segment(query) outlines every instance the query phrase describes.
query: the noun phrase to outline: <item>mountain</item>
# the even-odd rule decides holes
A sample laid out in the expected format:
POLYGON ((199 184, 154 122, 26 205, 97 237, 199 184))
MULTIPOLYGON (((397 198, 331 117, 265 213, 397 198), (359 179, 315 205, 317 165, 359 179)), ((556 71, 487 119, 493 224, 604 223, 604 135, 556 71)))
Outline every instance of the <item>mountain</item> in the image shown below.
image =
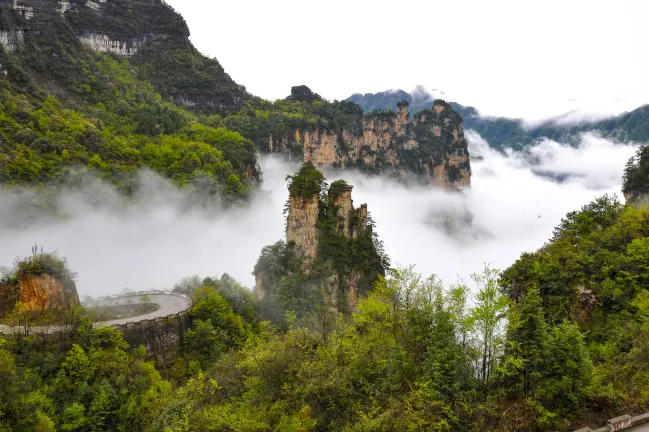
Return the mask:
POLYGON ((148 168, 199 195, 216 195, 228 201, 246 197, 261 179, 254 144, 237 133, 207 122, 203 110, 222 115, 237 110, 246 95, 244 89, 231 80, 216 61, 202 57, 188 41, 189 31, 182 17, 161 0, 50 1, 34 0, 4 1, 0 3, 0 103, 3 107, 0 154, 0 182, 6 186, 37 188, 46 186, 78 184, 87 171, 112 184, 126 197, 138 191, 140 168, 148 168))
POLYGON ((464 136, 460 118, 449 105, 441 101, 428 109, 419 112, 417 116, 410 116, 408 104, 401 104, 396 113, 390 112, 364 114, 359 106, 351 102, 327 102, 305 86, 295 86, 290 97, 272 104, 259 100, 250 102, 248 112, 224 119, 226 126, 253 140, 261 152, 272 152, 288 153, 319 167, 356 168, 368 173, 392 175, 404 179, 415 177, 418 182, 438 185, 448 190, 470 186, 471 173, 467 142, 464 136))
POLYGON ((0 154, 0 181, 3 185, 32 187, 78 183, 80 174, 90 172, 111 183, 126 196, 138 191, 138 170, 146 167, 193 191, 200 203, 204 194, 220 197, 228 201, 244 198, 262 181, 256 153, 281 152, 289 158, 312 160, 320 166, 357 167, 371 173, 390 172, 403 178, 412 175, 420 181, 452 188, 469 184, 470 168, 463 132, 450 106, 443 113, 429 110, 425 118, 399 125, 396 114, 364 117, 361 109, 353 103, 325 101, 303 85, 285 100, 272 103, 250 95, 225 72, 217 60, 204 57, 189 41, 189 30, 184 19, 162 0, 59 0, 0 0, 0 101, 5 109, 0 154), (393 128, 388 133, 379 128, 393 128))
MULTIPOLYGON (((546 138, 568 143, 576 143, 579 133, 592 131, 599 133, 603 136, 623 142, 638 142, 643 143, 649 141, 649 104, 630 112, 605 120, 573 124, 566 123, 562 117, 550 120, 531 128, 525 126, 521 119, 482 116, 476 108, 449 101, 450 106, 462 116, 464 129, 477 131, 493 147, 500 150, 507 148, 519 149, 532 144, 541 139, 546 138)), ((399 101, 404 100, 409 102, 413 113, 423 109, 429 109, 437 98, 446 98, 443 93, 436 91, 429 92, 422 86, 418 86, 410 93, 400 90, 391 90, 374 94, 354 94, 346 100, 359 104, 366 113, 374 111, 395 111, 399 101)))

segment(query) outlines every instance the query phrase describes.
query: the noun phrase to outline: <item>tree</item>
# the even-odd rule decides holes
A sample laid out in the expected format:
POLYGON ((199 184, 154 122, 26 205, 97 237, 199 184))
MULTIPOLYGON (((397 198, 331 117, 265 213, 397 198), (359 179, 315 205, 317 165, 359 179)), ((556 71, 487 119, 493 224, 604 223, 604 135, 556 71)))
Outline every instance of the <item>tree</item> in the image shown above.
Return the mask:
POLYGON ((554 414, 566 418, 573 418, 578 416, 585 400, 587 387, 591 384, 592 374, 592 364, 584 342, 584 337, 577 326, 573 323, 566 321, 552 329, 548 342, 548 355, 543 358, 543 378, 536 389, 535 398, 543 403, 545 408, 554 411, 554 414))
POLYGON ((513 306, 510 312, 504 360, 500 372, 504 385, 505 390, 517 396, 528 397, 532 396, 543 376, 543 362, 548 353, 548 343, 549 335, 543 312, 542 301, 538 289, 534 288, 528 291, 527 295, 519 302, 513 306))
POLYGON ((503 324, 507 315, 508 300, 501 292, 499 285, 500 272, 486 265, 481 274, 475 273, 470 275, 478 287, 478 292, 475 297, 475 307, 471 310, 469 322, 471 327, 477 334, 477 348, 481 356, 477 370, 483 385, 483 391, 487 393, 496 361, 501 353, 505 337, 503 324))

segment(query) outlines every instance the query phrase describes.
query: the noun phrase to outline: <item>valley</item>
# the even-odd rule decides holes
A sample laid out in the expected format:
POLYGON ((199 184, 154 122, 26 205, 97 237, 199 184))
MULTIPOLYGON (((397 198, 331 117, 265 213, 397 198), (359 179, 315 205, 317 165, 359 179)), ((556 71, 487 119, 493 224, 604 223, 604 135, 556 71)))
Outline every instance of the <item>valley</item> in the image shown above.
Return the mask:
MULTIPOLYGON (((262 35, 254 7, 234 35, 210 42, 226 51, 249 37, 285 41, 272 47, 283 60, 256 70, 254 77, 283 89, 281 97, 269 100, 251 93, 215 59, 202 54, 184 16, 164 0, 0 0, 0 431, 324 432, 329 431, 569 431, 608 424, 607 430, 643 430, 649 405, 649 115, 647 105, 610 117, 573 122, 571 114, 532 125, 520 118, 491 117, 418 85, 414 90, 356 94, 345 100, 329 99, 330 83, 316 80, 325 69, 312 61, 329 45, 295 51, 307 40, 318 41, 322 34, 292 34, 305 20, 276 26, 277 33, 262 35), (285 89, 281 75, 297 71, 305 76, 285 89), (307 87, 311 76, 320 86, 307 87)), ((412 72, 403 62, 385 62, 373 70, 366 52, 362 61, 327 70, 332 78, 366 65, 368 81, 398 65, 406 77, 412 72)), ((237 5, 203 5, 215 35, 234 21, 221 13, 237 5)), ((439 36, 440 20, 435 21, 432 58, 454 46, 455 35, 439 36)), ((436 63, 434 77, 465 76, 467 59, 451 57, 465 68, 436 63)), ((333 6, 310 17, 315 24, 332 11, 333 6)), ((266 11, 278 22, 281 3, 266 11)))

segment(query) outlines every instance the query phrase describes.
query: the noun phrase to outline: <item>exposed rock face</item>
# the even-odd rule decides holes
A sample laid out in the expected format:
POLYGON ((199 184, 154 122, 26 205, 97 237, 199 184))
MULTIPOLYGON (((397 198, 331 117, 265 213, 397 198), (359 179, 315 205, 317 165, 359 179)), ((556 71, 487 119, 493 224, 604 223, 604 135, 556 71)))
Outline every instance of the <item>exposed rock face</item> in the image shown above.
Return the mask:
POLYGON ((36 312, 49 309, 63 310, 68 309, 73 305, 79 304, 79 299, 74 282, 70 282, 65 284, 54 277, 46 274, 40 275, 28 275, 19 275, 20 302, 24 305, 27 311, 36 312))
POLYGON ((189 31, 183 19, 161 0, 124 2, 124 0, 61 0, 57 1, 47 0, 0 0, 0 7, 9 18, 0 24, 0 42, 6 49, 13 51, 24 45, 23 32, 41 33, 53 22, 62 17, 73 28, 82 43, 97 51, 127 57, 134 55, 146 40, 171 34, 175 36, 188 37, 189 31), (130 13, 123 13, 127 7, 130 13))
POLYGON ((352 194, 353 186, 345 184, 336 184, 334 181, 329 190, 329 197, 333 202, 337 212, 338 223, 335 229, 337 233, 351 239, 356 239, 360 230, 367 226, 367 220, 368 214, 367 209, 367 205, 363 204, 356 210, 353 205, 352 194))
POLYGON ((256 298, 260 300, 263 299, 264 295, 263 278, 263 272, 258 272, 260 273, 255 274, 255 290, 256 298))
POLYGON ((137 53, 139 49, 150 37, 150 36, 145 35, 125 40, 114 40, 110 38, 110 36, 103 34, 90 33, 79 36, 81 42, 88 47, 96 51, 114 54, 123 57, 131 57, 137 53))
POLYGON ((437 100, 431 110, 420 111, 411 121, 407 103, 400 103, 396 113, 383 113, 363 117, 360 121, 360 131, 344 130, 339 134, 319 129, 296 131, 295 140, 303 145, 305 161, 310 161, 315 165, 321 167, 358 167, 369 166, 377 170, 387 169, 402 177, 405 172, 413 173, 426 183, 435 184, 447 190, 470 187, 471 181, 470 160, 467 141, 464 136, 461 119, 446 102, 437 100))
POLYGON ((290 176, 286 240, 263 248, 254 270, 256 281, 255 293, 258 299, 263 299, 262 308, 268 311, 290 310, 295 312, 297 319, 307 318, 316 320, 326 329, 332 328, 339 313, 348 313, 354 311, 361 297, 371 289, 379 276, 384 275, 390 263, 375 232, 365 204, 355 208, 352 197, 353 187, 342 180, 333 181, 326 192, 324 176, 310 163, 306 161, 295 175, 290 176))
POLYGON ((4 315, 12 310, 17 302, 21 302, 27 312, 39 312, 52 309, 57 310, 68 310, 71 306, 79 304, 79 300, 75 285, 73 281, 63 282, 51 275, 45 274, 38 275, 28 274, 19 274, 17 284, 11 285, 0 285, 0 315, 4 315))
POLYGON ((57 45, 69 55, 83 57, 82 46, 96 51, 130 59, 134 71, 150 82, 163 97, 185 107, 224 115, 228 112, 238 110, 247 95, 244 87, 235 83, 216 60, 205 57, 195 49, 189 40, 189 30, 184 19, 162 0, 0 0, 0 43, 7 52, 15 52, 23 48, 37 52, 48 52, 47 45, 57 45), (74 44, 75 37, 81 44, 74 44))
POLYGON ((316 256, 318 239, 316 226, 319 212, 318 203, 318 195, 314 195, 309 197, 290 196, 290 205, 287 222, 286 239, 287 244, 293 242, 297 251, 303 255, 305 268, 308 268, 313 262, 316 256))
POLYGON ((15 29, 17 30, 6 30, 0 31, 0 43, 6 50, 10 52, 14 52, 19 48, 24 46, 24 32, 21 30, 15 29))

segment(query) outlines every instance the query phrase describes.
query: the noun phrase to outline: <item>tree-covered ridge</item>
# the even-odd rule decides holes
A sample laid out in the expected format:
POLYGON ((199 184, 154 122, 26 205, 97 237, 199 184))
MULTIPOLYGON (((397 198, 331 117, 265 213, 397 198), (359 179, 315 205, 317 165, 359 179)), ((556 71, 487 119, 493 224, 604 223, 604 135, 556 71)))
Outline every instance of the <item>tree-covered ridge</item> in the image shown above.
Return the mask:
POLYGON ((305 86, 293 87, 291 96, 271 103, 257 98, 249 99, 240 112, 223 118, 216 116, 209 117, 211 122, 235 130, 255 143, 260 152, 289 154, 290 158, 308 160, 321 151, 320 146, 330 148, 336 159, 329 164, 335 167, 356 168, 367 173, 378 174, 389 173, 393 175, 405 172, 413 174, 422 182, 428 182, 433 176, 434 167, 444 166, 444 179, 435 179, 443 184, 459 181, 462 176, 469 178, 471 172, 467 144, 463 134, 462 119, 450 105, 440 100, 435 101, 435 108, 422 111, 412 118, 391 112, 377 111, 363 114, 362 110, 357 104, 347 101, 326 101, 305 86), (462 161, 461 166, 449 162, 455 157, 462 161))
POLYGON ((572 402, 563 409, 570 413, 605 412, 613 413, 617 410, 639 411, 649 409, 649 396, 646 392, 649 370, 646 360, 649 336, 649 298, 647 266, 649 259, 649 211, 647 207, 623 206, 614 198, 604 196, 565 217, 556 229, 550 242, 536 253, 526 253, 503 274, 502 285, 506 293, 517 302, 518 316, 510 317, 509 346, 504 367, 528 377, 518 383, 515 392, 533 401, 539 401, 552 412, 557 400, 566 390, 563 384, 544 374, 543 366, 533 366, 549 346, 542 341, 557 331, 564 331, 564 361, 574 369, 570 374, 581 383, 579 393, 571 395, 572 402), (575 350, 575 342, 583 339, 584 349, 575 350), (573 328, 563 327, 576 325, 581 333, 573 328))
POLYGON ((299 158, 303 158, 303 144, 296 139, 296 131, 306 131, 317 130, 332 133, 342 138, 343 131, 347 130, 356 135, 362 135, 362 126, 360 122, 363 116, 362 110, 357 104, 341 101, 327 102, 306 88, 304 95, 313 95, 301 97, 299 89, 297 94, 272 102, 256 97, 249 98, 244 107, 238 112, 223 118, 216 116, 210 117, 213 122, 238 132, 247 138, 251 139, 262 153, 288 153, 299 158))
POLYGON ((216 59, 211 59, 204 56, 193 46, 189 40, 172 37, 160 37, 147 42, 132 59, 131 63, 136 66, 140 77, 152 83, 155 88, 164 98, 188 109, 209 114, 216 113, 223 115, 237 111, 248 97, 244 86, 239 85, 231 79, 216 59))
POLYGON ((210 127, 193 114, 163 100, 148 82, 140 79, 130 67, 128 61, 92 51, 81 44, 68 24, 60 21, 51 23, 42 33, 26 33, 25 38, 26 47, 12 54, 4 50, 0 53, 2 67, 6 74, 0 75, 0 97, 2 124, 0 158, 0 181, 6 185, 65 184, 75 173, 90 170, 128 195, 137 187, 136 171, 146 166, 181 185, 187 185, 230 199, 246 196, 260 177, 254 145, 237 133, 220 127, 210 127))
MULTIPOLYGON (((462 105, 455 102, 449 103, 462 117, 465 129, 477 131, 492 147, 502 150, 506 148, 521 149, 527 146, 532 145, 541 139, 546 138, 568 143, 576 143, 579 133, 591 131, 598 132, 603 136, 623 142, 635 142, 644 143, 649 141, 649 104, 607 120, 589 122, 572 125, 560 125, 550 120, 532 128, 526 127, 522 120, 499 117, 487 117, 481 116, 476 108, 462 105)), ((377 111, 394 112, 399 101, 404 100, 409 102, 413 113, 426 109, 430 109, 434 103, 434 98, 425 92, 419 91, 408 93, 402 90, 381 92, 374 94, 354 94, 346 100, 359 104, 366 113, 377 111)))

